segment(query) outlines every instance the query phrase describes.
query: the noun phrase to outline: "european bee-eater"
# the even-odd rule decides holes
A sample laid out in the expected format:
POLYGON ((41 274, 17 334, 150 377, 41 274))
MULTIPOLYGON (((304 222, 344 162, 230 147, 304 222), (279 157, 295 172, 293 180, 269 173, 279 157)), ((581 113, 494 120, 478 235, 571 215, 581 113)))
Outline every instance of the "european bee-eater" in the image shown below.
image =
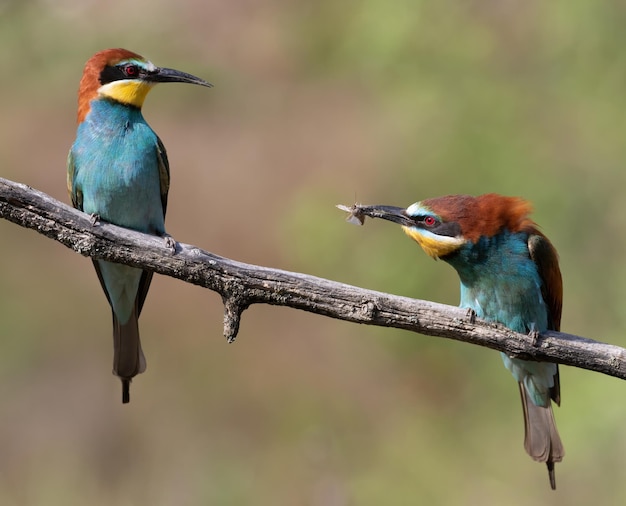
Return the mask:
MULTIPOLYGON (((101 220, 135 230, 164 237, 169 248, 176 244, 166 232, 164 224, 170 179, 169 166, 164 145, 142 116, 141 108, 148 93, 156 83, 180 82, 212 87, 209 83, 195 76, 172 69, 158 67, 136 53, 123 49, 108 49, 97 53, 86 62, 78 93, 78 125, 76 139, 69 152, 67 183, 73 207, 93 216, 94 221, 101 220)), ((129 403, 129 384, 134 376, 145 371, 146 363, 141 346, 138 328, 138 321, 152 278, 152 272, 99 260, 93 261, 100 282, 112 309, 114 348, 113 373, 120 377, 123 387, 122 402, 129 403)))
MULTIPOLYGON (((503 325, 517 332, 534 334, 548 330, 559 331, 562 305, 562 281, 556 249, 528 216, 531 210, 530 204, 523 199, 492 194, 478 196, 454 195, 424 200, 404 208, 388 206, 369 206, 339 207, 353 212, 353 217, 363 223, 363 216, 382 218, 400 224, 407 235, 418 243, 429 256, 444 260, 456 270, 460 278, 460 306, 474 311, 480 318, 503 325)), ((502 352, 503 362, 519 383, 525 423, 525 449, 534 460, 547 463, 551 487, 555 489, 554 463, 562 461, 564 450, 555 423, 551 401, 560 406, 559 370, 557 364, 526 361, 510 357, 502 352)))

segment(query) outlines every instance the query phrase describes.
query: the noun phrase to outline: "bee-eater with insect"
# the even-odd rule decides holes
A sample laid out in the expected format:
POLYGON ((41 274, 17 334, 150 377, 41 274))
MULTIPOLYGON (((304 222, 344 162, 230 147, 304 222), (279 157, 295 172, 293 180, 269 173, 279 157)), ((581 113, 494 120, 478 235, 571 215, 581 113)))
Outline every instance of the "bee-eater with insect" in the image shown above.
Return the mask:
MULTIPOLYGON (((442 259, 456 270, 460 278, 460 306, 474 311, 477 316, 485 320, 503 325, 517 332, 535 335, 543 331, 560 329, 562 302, 562 282, 557 253, 553 245, 529 217, 531 205, 523 199, 492 194, 478 196, 454 195, 424 200, 404 208, 389 206, 338 206, 351 212, 350 221, 363 223, 365 216, 381 218, 400 224, 407 235, 418 243, 429 256, 442 259)), ((525 449, 532 458, 547 465, 551 487, 555 489, 554 463, 562 461, 564 450, 556 426, 551 403, 560 404, 560 389, 558 365, 516 359, 502 353, 503 362, 519 383, 525 423, 525 449)))
MULTIPOLYGON (((171 69, 158 67, 136 53, 120 48, 100 51, 88 60, 85 66, 78 93, 78 125, 76 139, 69 152, 67 182, 72 203, 75 208, 92 215, 94 224, 99 220, 142 232, 163 237, 168 248, 175 249, 175 241, 166 233, 164 224, 170 180, 169 165, 164 145, 144 119, 141 109, 148 92, 158 83, 189 83, 208 87, 212 84, 190 74, 171 69)), ((145 371, 146 363, 139 338, 138 321, 152 278, 153 272, 100 260, 93 260, 94 266, 103 289, 112 309, 114 348, 113 373, 122 379, 122 403, 129 403, 129 385, 134 376, 145 371)))

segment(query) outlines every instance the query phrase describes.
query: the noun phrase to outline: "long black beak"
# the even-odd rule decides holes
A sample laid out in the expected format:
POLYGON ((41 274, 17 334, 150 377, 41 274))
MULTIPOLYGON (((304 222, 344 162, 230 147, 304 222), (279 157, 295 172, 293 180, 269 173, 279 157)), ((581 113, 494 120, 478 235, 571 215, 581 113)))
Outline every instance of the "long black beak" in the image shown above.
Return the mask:
POLYGON ((155 72, 151 72, 144 80, 157 83, 165 82, 163 83, 172 83, 174 82, 187 83, 209 87, 213 87, 212 84, 202 79, 188 73, 168 68, 157 68, 155 72))
POLYGON ((347 220, 357 224, 363 224, 365 217, 384 219, 405 226, 412 226, 416 224, 406 213, 405 209, 400 207, 380 205, 365 206, 356 204, 352 206, 337 205, 337 207, 350 213, 350 215, 347 220))
POLYGON ((410 226, 415 224, 413 220, 406 214, 405 208, 393 206, 379 205, 375 205, 373 206, 365 206, 361 207, 361 212, 365 215, 375 218, 381 218, 405 226, 410 226))

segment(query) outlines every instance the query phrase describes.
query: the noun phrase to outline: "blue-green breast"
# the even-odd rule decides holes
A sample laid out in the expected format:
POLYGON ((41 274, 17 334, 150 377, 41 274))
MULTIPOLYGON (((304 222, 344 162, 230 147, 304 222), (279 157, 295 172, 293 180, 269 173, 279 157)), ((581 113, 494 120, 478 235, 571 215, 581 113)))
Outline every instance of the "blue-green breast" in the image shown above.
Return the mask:
POLYGON ((77 130, 77 138, 71 149, 75 169, 73 185, 73 191, 82 193, 83 212, 97 214, 105 221, 144 232, 161 235, 165 232, 163 207, 160 188, 158 150, 158 138, 146 122, 139 108, 130 107, 105 99, 91 101, 91 110, 77 130))
POLYGON ((480 318, 502 324, 518 332, 527 333, 531 330, 543 331, 547 329, 548 321, 547 307, 541 292, 541 280, 536 265, 531 258, 528 249, 528 234, 524 232, 514 233, 504 231, 492 237, 482 237, 475 243, 466 243, 458 252, 443 258, 457 270, 461 281, 461 306, 473 309, 480 318))
MULTIPOLYGON (((473 309, 480 318, 501 324, 519 333, 527 333, 533 330, 540 332, 547 330, 548 324, 548 309, 541 292, 542 281, 536 265, 530 256, 528 248, 528 233, 523 232, 513 233, 505 231, 491 237, 481 237, 474 243, 467 243, 456 252, 443 258, 457 270, 461 280, 461 299, 460 306, 473 309)), ((557 371, 557 364, 550 363, 530 362, 510 357, 502 353, 502 358, 506 367, 518 382, 523 382, 533 402, 539 406, 548 406, 557 371)))

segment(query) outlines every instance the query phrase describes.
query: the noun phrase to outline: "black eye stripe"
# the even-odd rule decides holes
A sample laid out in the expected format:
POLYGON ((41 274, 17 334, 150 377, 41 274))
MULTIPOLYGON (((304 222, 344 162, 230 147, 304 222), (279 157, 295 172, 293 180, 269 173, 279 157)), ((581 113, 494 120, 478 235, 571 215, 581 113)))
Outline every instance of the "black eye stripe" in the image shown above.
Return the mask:
POLYGON ((142 75, 143 69, 137 65, 129 63, 118 65, 106 65, 99 75, 99 80, 102 85, 116 81, 126 79, 133 79, 138 78, 142 75))
POLYGON ((411 217, 415 222, 417 226, 424 225, 430 227, 432 227, 440 223, 440 220, 439 220, 435 217, 431 215, 419 215, 411 217))
POLYGON ((430 215, 417 215, 410 218, 415 222, 415 226, 422 229, 427 230, 437 235, 453 237, 458 237, 462 235, 461 226, 456 222, 443 222, 437 217, 430 215))

